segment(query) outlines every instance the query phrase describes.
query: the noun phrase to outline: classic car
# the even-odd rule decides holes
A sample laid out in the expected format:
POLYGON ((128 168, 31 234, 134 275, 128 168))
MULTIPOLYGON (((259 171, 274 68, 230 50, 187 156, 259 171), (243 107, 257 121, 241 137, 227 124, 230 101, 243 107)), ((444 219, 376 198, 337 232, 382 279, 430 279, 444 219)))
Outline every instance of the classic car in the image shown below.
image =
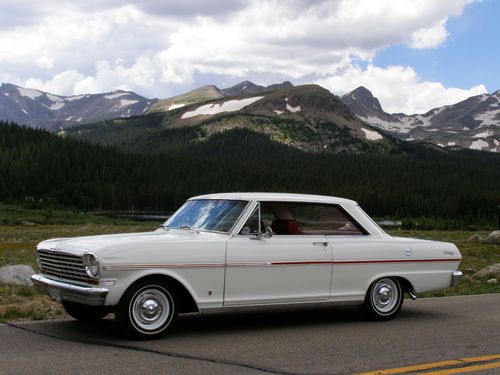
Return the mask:
POLYGON ((387 320, 395 317, 401 309, 405 293, 414 299, 417 293, 455 286, 462 274, 457 270, 462 257, 456 246, 451 243, 394 237, 387 234, 352 200, 326 196, 273 193, 226 193, 192 197, 160 227, 153 232, 50 239, 37 244, 37 258, 42 273, 31 276, 35 285, 63 305, 68 314, 79 320, 98 320, 112 312, 126 333, 138 338, 156 338, 165 334, 174 323, 179 313, 311 307, 341 304, 358 305, 365 317, 372 320, 387 320))

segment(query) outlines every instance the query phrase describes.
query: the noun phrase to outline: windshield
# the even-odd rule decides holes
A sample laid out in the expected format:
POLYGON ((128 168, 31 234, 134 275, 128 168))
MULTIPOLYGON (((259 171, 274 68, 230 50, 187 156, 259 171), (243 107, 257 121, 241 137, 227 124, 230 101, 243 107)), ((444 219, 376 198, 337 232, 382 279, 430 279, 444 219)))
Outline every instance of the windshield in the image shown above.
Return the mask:
POLYGON ((205 200, 192 200, 187 202, 167 220, 164 225, 170 228, 186 228, 190 229, 212 231, 228 233, 231 229, 241 214, 248 202, 244 201, 207 199, 205 200))

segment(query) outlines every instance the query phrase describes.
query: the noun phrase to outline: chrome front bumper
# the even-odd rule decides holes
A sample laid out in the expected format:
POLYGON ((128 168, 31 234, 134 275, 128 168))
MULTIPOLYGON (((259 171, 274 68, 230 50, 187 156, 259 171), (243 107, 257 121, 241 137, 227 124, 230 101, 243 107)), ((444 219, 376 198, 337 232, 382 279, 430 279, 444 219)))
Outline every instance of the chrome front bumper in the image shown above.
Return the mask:
POLYGON ((106 297, 109 291, 107 288, 82 286, 54 280, 46 277, 40 274, 31 275, 31 278, 37 290, 38 290, 50 296, 54 301, 61 302, 62 300, 95 306, 100 306, 104 305, 106 297))
POLYGON ((463 274, 462 273, 461 271, 454 271, 451 277, 450 287, 455 287, 458 283, 463 274))

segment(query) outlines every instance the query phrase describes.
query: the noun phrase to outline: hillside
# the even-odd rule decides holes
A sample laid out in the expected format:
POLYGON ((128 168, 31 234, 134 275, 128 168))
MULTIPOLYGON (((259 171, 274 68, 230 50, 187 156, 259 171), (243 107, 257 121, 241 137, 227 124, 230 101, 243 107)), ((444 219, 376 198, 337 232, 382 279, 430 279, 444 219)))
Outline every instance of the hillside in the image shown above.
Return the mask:
POLYGON ((380 133, 357 118, 338 98, 322 87, 315 85, 304 85, 284 88, 255 95, 219 99, 188 105, 171 111, 127 119, 112 120, 66 130, 62 133, 73 138, 117 146, 127 150, 154 152, 168 151, 173 143, 189 143, 204 142, 214 135, 233 129, 245 129, 264 134, 272 140, 307 152, 340 153, 388 152, 393 147, 395 140, 380 133))
POLYGON ((90 123, 107 119, 133 116, 143 114, 157 100, 153 99, 147 99, 132 92, 120 90, 108 93, 71 96, 59 96, 33 89, 23 88, 15 85, 3 83, 0 87, 0 120, 7 121, 53 130, 58 130, 64 127, 69 127, 77 124, 90 123))
POLYGON ((425 114, 386 113, 378 100, 367 88, 360 87, 339 98, 317 85, 304 85, 295 87, 288 81, 268 86, 258 85, 247 80, 233 86, 221 89, 213 85, 208 85, 165 99, 148 99, 129 91, 117 91, 108 93, 71 96, 62 96, 4 83, 0 88, 0 120, 13 122, 55 131, 78 125, 157 113, 164 114, 163 126, 183 127, 210 123, 210 128, 204 126, 202 131, 210 135, 229 128, 250 128, 270 135, 276 140, 307 151, 348 152, 363 152, 366 148, 387 150, 387 144, 392 138, 412 142, 426 142, 450 149, 466 148, 485 151, 500 152, 500 91, 472 97, 455 104, 433 109, 425 114))
POLYGON ((285 81, 281 83, 268 86, 257 85, 249 81, 244 81, 235 85, 221 90, 221 91, 225 97, 239 96, 255 94, 272 91, 284 88, 289 88, 294 86, 290 81, 285 81))
POLYGON ((207 85, 177 96, 165 99, 159 100, 153 105, 149 108, 148 112, 163 112, 172 110, 178 108, 180 108, 193 103, 203 102, 214 99, 218 99, 224 97, 223 93, 214 85, 207 85))
MULTIPOLYGON (((445 152, 441 150, 404 143, 397 144, 389 154, 349 154, 307 153, 270 140, 268 136, 243 129, 235 129, 214 135, 204 142, 187 143, 177 141, 169 145, 168 151, 155 154, 133 154, 106 147, 61 138, 45 131, 0 123, 0 200, 4 202, 19 203, 40 207, 59 205, 84 209, 132 209, 169 210, 176 208, 189 196, 205 193, 229 191, 266 191, 314 193, 354 198, 372 215, 395 217, 439 217, 462 223, 494 222, 496 215, 496 208, 500 199, 500 155, 470 151, 445 152)), ((188 133, 195 128, 191 127, 175 130, 188 133)))
POLYGON ((407 141, 431 142, 440 146, 453 149, 464 148, 487 151, 500 152, 500 91, 490 94, 474 96, 455 104, 433 109, 424 114, 407 115, 402 113, 390 114, 385 112, 379 102, 367 88, 360 87, 342 96, 341 100, 362 120, 394 136, 407 141))

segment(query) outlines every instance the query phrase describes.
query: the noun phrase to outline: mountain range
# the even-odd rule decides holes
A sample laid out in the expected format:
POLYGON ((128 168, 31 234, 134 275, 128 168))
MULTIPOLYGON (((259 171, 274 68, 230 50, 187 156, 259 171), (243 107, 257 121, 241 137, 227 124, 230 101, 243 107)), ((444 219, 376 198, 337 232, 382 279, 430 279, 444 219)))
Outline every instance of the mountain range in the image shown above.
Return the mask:
POLYGON ((479 150, 486 150, 500 152, 500 90, 493 93, 474 96, 458 103, 433 109, 424 114, 407 115, 402 113, 389 114, 384 111, 378 99, 374 97, 370 91, 364 87, 360 87, 341 97, 342 101, 361 119, 369 124, 403 140, 431 142, 443 147, 452 148, 467 148, 479 150))
POLYGON ((135 116, 145 113, 157 100, 153 99, 147 99, 133 92, 120 90, 108 93, 71 96, 60 96, 33 89, 20 87, 12 84, 3 83, 0 87, 0 120, 52 130, 59 130, 64 127, 99 121, 106 119, 135 116))
MULTIPOLYGON (((168 104, 171 109, 163 111, 157 109, 157 104, 151 108, 148 114, 127 119, 113 119, 97 123, 67 128, 58 133, 73 138, 119 147, 128 151, 151 152, 169 152, 174 148, 207 141, 217 135, 235 130, 246 130, 264 135, 273 141, 307 152, 347 153, 384 152, 389 151, 397 140, 375 129, 355 116, 343 102, 329 91, 317 85, 309 85, 293 86, 285 83, 276 89, 259 91, 247 95, 243 84, 240 88, 246 95, 226 97, 218 97, 208 101, 189 102, 197 93, 190 92, 183 100, 168 104)), ((202 87, 199 94, 215 93, 213 88, 202 87)))
MULTIPOLYGON (((377 98, 366 88, 360 87, 339 98, 318 85, 308 85, 294 86, 288 81, 266 87, 245 81, 231 87, 220 89, 212 85, 204 86, 186 93, 166 99, 148 99, 129 91, 116 91, 108 93, 71 96, 61 96, 4 83, 0 88, 0 119, 56 131, 62 130, 73 136, 85 134, 92 139, 88 131, 103 133, 94 126, 87 127, 80 124, 97 123, 111 130, 109 120, 116 119, 113 123, 124 123, 120 119, 131 117, 135 119, 127 124, 140 122, 140 117, 155 118, 157 130, 195 127, 200 130, 195 139, 203 139, 213 134, 235 128, 246 128, 266 134, 274 140, 308 151, 360 152, 365 149, 387 150, 387 145, 396 140, 412 141, 433 143, 443 148, 467 148, 479 150, 500 152, 500 92, 475 96, 455 104, 433 109, 425 114, 406 115, 401 113, 391 114, 384 111, 377 98), (69 130, 76 126, 75 132, 69 130)), ((141 135, 137 130, 136 138, 143 138, 152 134, 141 135)))

